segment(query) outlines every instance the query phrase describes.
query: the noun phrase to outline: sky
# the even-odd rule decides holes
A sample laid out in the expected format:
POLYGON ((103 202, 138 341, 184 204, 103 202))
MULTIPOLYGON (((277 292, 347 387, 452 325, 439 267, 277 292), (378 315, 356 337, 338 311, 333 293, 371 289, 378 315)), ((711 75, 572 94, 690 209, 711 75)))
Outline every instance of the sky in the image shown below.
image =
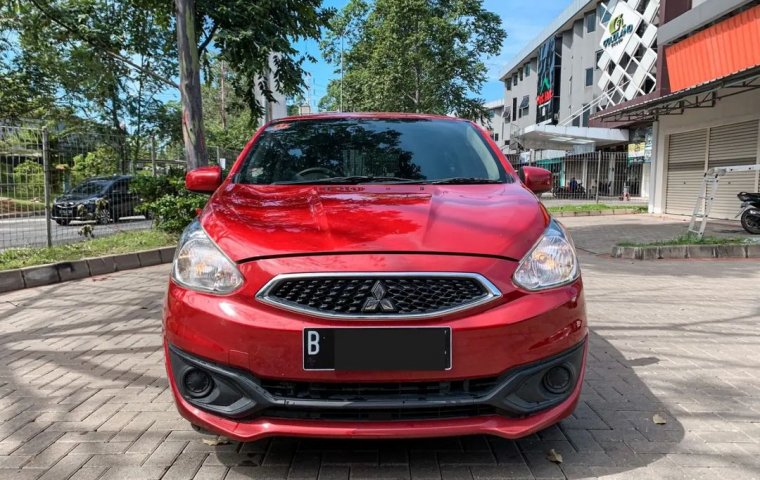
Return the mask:
MULTIPOLYGON (((487 101, 503 99, 503 86, 499 80, 500 74, 507 62, 519 53, 529 41, 536 37, 544 28, 570 4, 572 0, 485 0, 484 5, 486 9, 501 16, 503 28, 507 31, 507 37, 503 43, 501 52, 498 56, 483 59, 489 71, 488 78, 481 91, 474 93, 487 101)), ((312 75, 313 83, 312 106, 315 107, 321 97, 325 95, 328 81, 340 75, 334 73, 335 66, 327 64, 322 58, 316 41, 308 41, 299 45, 300 51, 309 53, 320 60, 317 64, 308 64, 304 69, 312 75)), ((324 0, 324 6, 340 9, 347 4, 349 0, 324 0)))

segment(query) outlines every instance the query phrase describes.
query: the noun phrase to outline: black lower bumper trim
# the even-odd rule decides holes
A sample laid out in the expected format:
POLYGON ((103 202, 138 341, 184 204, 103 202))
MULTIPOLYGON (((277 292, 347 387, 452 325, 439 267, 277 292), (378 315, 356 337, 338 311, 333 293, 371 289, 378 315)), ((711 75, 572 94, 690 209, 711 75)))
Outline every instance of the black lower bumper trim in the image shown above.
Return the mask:
POLYGON ((228 418, 249 419, 258 417, 366 421, 379 420, 406 420, 500 415, 518 417, 529 415, 555 406, 568 398, 580 377, 586 340, 557 356, 512 369, 497 377, 447 382, 406 382, 390 384, 355 384, 298 382, 262 380, 243 370, 221 365, 194 356, 169 345, 171 371, 182 397, 196 407, 228 418), (213 388, 201 397, 191 392, 184 383, 187 373, 197 369, 206 373, 212 378, 213 388), (548 389, 543 378, 554 367, 560 367, 569 372, 569 380, 566 390, 548 389))

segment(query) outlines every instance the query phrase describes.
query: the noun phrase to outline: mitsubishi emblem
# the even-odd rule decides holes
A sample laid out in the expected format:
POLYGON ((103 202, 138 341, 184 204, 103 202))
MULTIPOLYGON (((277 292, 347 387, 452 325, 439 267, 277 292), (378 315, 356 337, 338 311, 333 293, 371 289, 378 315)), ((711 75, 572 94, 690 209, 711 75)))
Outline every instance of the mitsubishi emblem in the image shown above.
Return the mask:
POLYGON ((381 281, 376 281, 371 290, 371 294, 372 296, 366 299, 362 308, 362 312, 392 312, 396 310, 396 308, 390 299, 385 298, 387 292, 386 288, 381 281))

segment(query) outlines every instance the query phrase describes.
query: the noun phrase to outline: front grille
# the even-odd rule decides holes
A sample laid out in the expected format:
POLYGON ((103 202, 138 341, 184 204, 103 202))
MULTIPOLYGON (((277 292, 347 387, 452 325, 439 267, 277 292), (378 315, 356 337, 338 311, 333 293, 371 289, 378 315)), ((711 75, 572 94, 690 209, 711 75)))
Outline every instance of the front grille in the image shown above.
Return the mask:
POLYGON ((269 408, 262 411, 258 417, 265 418, 299 419, 304 420, 362 421, 424 420, 463 418, 492 415, 504 415, 505 413, 489 405, 471 405, 469 406, 443 407, 429 407, 409 409, 353 409, 349 408, 331 409, 281 408, 269 408))
POLYGON ((378 275, 372 274, 306 275, 285 275, 275 278, 256 296, 267 303, 290 309, 324 316, 341 317, 415 317, 437 315, 478 305, 497 297, 500 293, 482 276, 471 274, 426 274, 378 275))
POLYGON ((374 383, 369 384, 355 383, 323 383, 268 380, 262 380, 260 386, 274 397, 304 400, 343 401, 375 401, 391 399, 395 400, 404 399, 432 400, 446 398, 479 397, 488 393, 498 384, 498 376, 485 378, 456 381, 434 382, 374 383))

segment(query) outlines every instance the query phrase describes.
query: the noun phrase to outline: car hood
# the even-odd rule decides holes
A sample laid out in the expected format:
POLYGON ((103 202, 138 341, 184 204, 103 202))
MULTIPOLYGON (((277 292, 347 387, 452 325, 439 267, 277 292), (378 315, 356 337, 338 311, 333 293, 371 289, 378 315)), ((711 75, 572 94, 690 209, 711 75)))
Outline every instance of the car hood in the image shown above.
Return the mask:
POLYGON ((231 259, 237 262, 281 255, 307 255, 317 253, 394 252, 489 255, 515 259, 522 259, 548 225, 549 217, 534 195, 517 182, 513 184, 446 186, 425 185, 313 186, 265 186, 226 184, 215 193, 201 216, 201 225, 210 236, 231 259))

